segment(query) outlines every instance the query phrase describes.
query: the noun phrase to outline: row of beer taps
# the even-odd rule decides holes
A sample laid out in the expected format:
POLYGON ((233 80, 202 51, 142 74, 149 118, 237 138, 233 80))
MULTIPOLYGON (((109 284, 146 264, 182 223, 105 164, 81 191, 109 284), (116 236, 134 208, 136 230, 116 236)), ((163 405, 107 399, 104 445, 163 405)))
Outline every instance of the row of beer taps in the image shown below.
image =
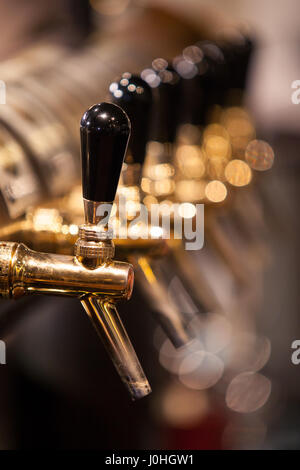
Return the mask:
POLYGON ((108 351, 119 374, 134 399, 147 395, 151 389, 117 311, 115 303, 131 297, 134 275, 156 319, 169 340, 174 356, 186 357, 198 348, 202 325, 210 311, 230 319, 237 332, 241 325, 254 330, 252 315, 235 316, 242 300, 250 311, 257 292, 254 278, 268 260, 264 223, 259 199, 255 192, 255 173, 270 169, 274 159, 272 148, 265 142, 256 138, 255 124, 242 102, 253 43, 242 34, 236 41, 204 41, 186 48, 170 62, 162 58, 155 59, 148 67, 133 73, 126 71, 105 85, 105 93, 99 93, 99 76, 111 77, 112 72, 94 44, 75 57, 67 57, 59 51, 61 66, 42 67, 23 71, 21 81, 11 77, 7 105, 1 114, 1 157, 3 222, 0 233, 0 297, 15 298, 38 293, 78 297, 108 351), (194 247, 190 239, 178 236, 176 221, 179 213, 181 224, 187 223, 198 244, 194 247), (78 149, 79 145, 78 118, 87 105, 91 105, 81 118, 80 133, 83 201, 79 181, 78 149), (99 211, 104 203, 112 207, 105 222, 99 211), (165 233, 164 219, 170 221, 170 233, 165 233), (156 210, 156 223, 149 224, 156 210), (147 218, 140 217, 147 208, 147 218), (125 226, 121 213, 125 210, 125 226))

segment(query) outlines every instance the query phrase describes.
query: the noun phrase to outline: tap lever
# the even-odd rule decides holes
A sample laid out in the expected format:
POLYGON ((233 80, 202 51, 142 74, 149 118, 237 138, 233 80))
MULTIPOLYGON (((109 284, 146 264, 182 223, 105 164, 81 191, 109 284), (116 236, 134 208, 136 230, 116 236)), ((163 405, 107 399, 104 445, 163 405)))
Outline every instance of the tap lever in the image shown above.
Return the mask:
POLYGON ((83 194, 85 205, 85 213, 86 223, 91 224, 96 224, 101 220, 97 218, 97 209, 100 204, 106 203, 110 204, 114 201, 122 166, 130 134, 130 122, 125 112, 118 106, 114 104, 102 102, 91 107, 85 112, 81 120, 80 126, 81 144, 82 168, 82 180, 83 194))
POLYGON ((80 131, 81 139, 82 181, 86 224, 81 226, 79 230, 79 238, 76 243, 75 254, 78 260, 88 268, 94 269, 112 258, 114 252, 111 233, 106 230, 117 188, 130 134, 130 122, 125 112, 118 105, 103 102, 90 107, 84 114, 81 120, 80 131))

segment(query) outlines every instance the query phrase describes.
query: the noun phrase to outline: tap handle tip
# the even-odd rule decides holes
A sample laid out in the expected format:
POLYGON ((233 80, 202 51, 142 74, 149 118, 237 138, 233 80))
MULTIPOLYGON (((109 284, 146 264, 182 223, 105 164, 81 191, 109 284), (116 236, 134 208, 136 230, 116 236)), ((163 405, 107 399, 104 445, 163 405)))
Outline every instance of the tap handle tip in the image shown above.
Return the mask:
POLYGON ((82 169, 82 176, 83 196, 86 200, 98 202, 110 202, 114 201, 122 166, 130 134, 130 122, 128 116, 119 106, 111 103, 103 102, 92 106, 83 114, 80 124, 82 169))

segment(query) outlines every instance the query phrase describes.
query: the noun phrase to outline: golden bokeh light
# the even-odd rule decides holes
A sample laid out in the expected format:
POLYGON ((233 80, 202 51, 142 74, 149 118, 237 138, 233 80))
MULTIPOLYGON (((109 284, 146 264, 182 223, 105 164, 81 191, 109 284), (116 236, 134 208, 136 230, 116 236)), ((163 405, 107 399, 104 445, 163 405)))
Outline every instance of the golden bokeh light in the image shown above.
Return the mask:
POLYGON ((183 218, 191 218, 195 216, 196 214, 196 208, 194 204, 188 203, 181 203, 178 210, 180 216, 183 218))
POLYGON ((213 123, 205 127, 203 134, 203 140, 204 144, 211 136, 218 136, 223 138, 228 141, 230 140, 230 137, 225 127, 220 124, 216 123, 213 123))
POLYGON ((248 112, 244 109, 240 107, 232 107, 225 110, 222 114, 221 121, 224 126, 229 134, 232 148, 232 154, 236 157, 243 158, 245 149, 247 145, 251 140, 255 138, 255 129, 250 116, 248 112))
POLYGON ((158 180, 168 178, 173 176, 175 172, 173 165, 166 163, 160 163, 162 164, 151 165, 147 166, 145 170, 145 176, 146 176, 154 180, 158 180))
POLYGON ((152 191, 152 182, 149 178, 143 177, 141 181, 141 188, 143 192, 147 193, 151 193, 152 191))
POLYGON ((136 216, 140 211, 140 203, 139 201, 127 200, 126 203, 126 216, 128 220, 131 220, 135 218, 136 216))
POLYGON ((226 129, 228 125, 232 120, 237 119, 237 120, 242 119, 249 121, 251 121, 251 118, 249 114, 246 109, 241 107, 235 106, 231 107, 229 107, 224 110, 221 117, 221 121, 226 129))
POLYGON ((240 137, 249 138, 253 137, 254 133, 254 129, 252 124, 251 123, 251 122, 246 119, 242 118, 239 119, 235 118, 228 122, 227 129, 229 134, 231 138, 235 138, 240 137))
POLYGON ((176 157, 176 162, 181 172, 185 177, 190 178, 200 178, 204 175, 205 171, 204 158, 202 153, 198 146, 194 145, 181 145, 177 148, 175 159, 176 157))
POLYGON ((230 159, 231 155, 231 146, 229 141, 223 137, 221 136, 211 135, 206 138, 204 145, 205 152, 208 158, 216 158, 214 157, 230 159))
POLYGON ((166 178, 167 179, 159 180, 154 182, 154 195, 159 196, 171 194, 174 191, 175 187, 175 183, 173 180, 166 178))
POLYGON ((178 201, 183 202, 194 202, 199 201, 204 199, 205 195, 205 189, 206 183, 205 181, 187 180, 181 180, 176 183, 175 193, 178 201))
POLYGON ((121 196, 127 200, 125 201, 132 201, 139 202, 139 187, 137 186, 120 186, 118 190, 118 195, 121 196))
POLYGON ((237 159, 230 161, 227 165, 225 169, 225 175, 226 179, 231 185, 239 187, 245 186, 250 183, 252 177, 252 173, 251 169, 247 163, 241 160, 237 159))
POLYGON ((152 204, 158 204, 158 201, 156 197, 155 199, 155 197, 151 195, 148 195, 143 198, 143 202, 147 208, 150 208, 152 204))
MULTIPOLYGON (((39 231, 45 231, 49 230, 57 232, 61 231, 62 217, 57 209, 39 208, 32 213, 32 221, 34 228, 34 230, 39 231)), ((78 228, 76 225, 77 229, 78 234, 78 228)))
POLYGON ((207 184, 205 190, 205 194, 208 200, 215 203, 224 201, 226 199, 227 193, 227 189, 225 185, 220 181, 216 180, 213 180, 207 184))

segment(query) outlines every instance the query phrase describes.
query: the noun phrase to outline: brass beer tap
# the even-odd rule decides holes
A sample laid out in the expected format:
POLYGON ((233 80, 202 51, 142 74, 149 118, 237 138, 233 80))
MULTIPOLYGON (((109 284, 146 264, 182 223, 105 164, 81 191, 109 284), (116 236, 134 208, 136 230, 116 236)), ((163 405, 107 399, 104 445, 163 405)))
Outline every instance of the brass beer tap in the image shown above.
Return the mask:
POLYGON ((128 300, 131 296, 134 279, 133 269, 130 264, 113 260, 114 250, 112 235, 103 219, 97 215, 104 203, 106 208, 113 204, 130 132, 130 122, 124 111, 116 105, 109 103, 100 103, 89 108, 83 116, 81 122, 82 181, 85 212, 85 224, 79 227, 79 237, 75 244, 74 256, 33 251, 21 243, 11 242, 0 242, 0 298, 10 298, 17 299, 24 295, 41 294, 77 297, 81 302, 110 356, 121 378, 134 400, 150 393, 151 389, 117 311, 116 303, 121 300, 128 300))

